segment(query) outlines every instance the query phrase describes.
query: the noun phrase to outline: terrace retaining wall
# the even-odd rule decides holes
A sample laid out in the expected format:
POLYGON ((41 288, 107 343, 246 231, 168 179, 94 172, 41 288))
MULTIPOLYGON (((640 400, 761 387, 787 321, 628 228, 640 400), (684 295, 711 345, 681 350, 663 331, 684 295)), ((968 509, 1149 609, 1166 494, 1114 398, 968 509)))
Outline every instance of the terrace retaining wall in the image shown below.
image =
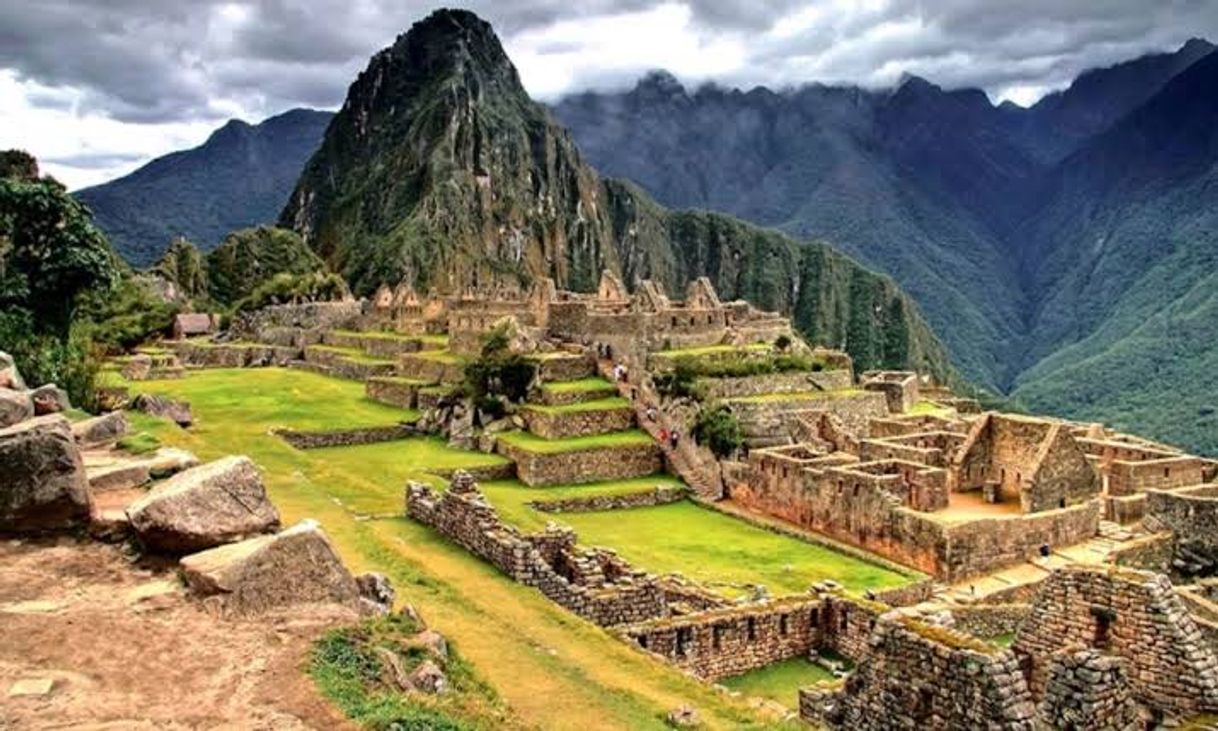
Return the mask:
POLYGON ((659 448, 654 444, 647 444, 601 447, 554 453, 533 452, 510 444, 500 438, 496 446, 497 451, 515 462, 519 479, 531 487, 584 483, 646 476, 660 471, 663 465, 659 448))
POLYGON ((687 496, 688 490, 682 486, 659 485, 650 490, 639 491, 616 495, 602 495, 550 500, 529 501, 528 506, 540 511, 550 513, 606 511, 665 505, 681 501, 687 496))
POLYGON ((346 430, 320 431, 302 431, 287 429, 277 429, 274 433, 296 449, 311 449, 341 446, 351 446, 384 442, 404 439, 418 435, 414 425, 406 424, 384 426, 355 428, 346 430))
POLYGON ((634 409, 626 405, 614 408, 561 411, 552 411, 526 407, 521 412, 529 431, 537 436, 547 439, 556 439, 572 437, 598 435, 630 429, 635 425, 634 409))

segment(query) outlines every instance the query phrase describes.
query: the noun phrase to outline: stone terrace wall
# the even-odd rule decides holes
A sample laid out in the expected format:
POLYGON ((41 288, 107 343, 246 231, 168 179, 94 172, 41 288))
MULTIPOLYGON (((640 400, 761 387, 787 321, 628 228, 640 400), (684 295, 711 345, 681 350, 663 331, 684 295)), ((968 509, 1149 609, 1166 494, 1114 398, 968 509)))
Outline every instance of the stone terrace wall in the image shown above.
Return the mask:
POLYGON ((392 441, 409 438, 418 434, 413 425, 401 424, 375 427, 365 427, 345 430, 325 431, 300 431, 288 429, 278 429, 274 433, 296 449, 310 449, 341 446, 351 446, 392 441))
POLYGON ((517 474, 524 483, 532 487, 582 483, 606 480, 624 479, 649 475, 660 471, 663 465, 659 448, 653 444, 646 444, 596 448, 555 453, 531 452, 499 440, 496 449, 517 464, 517 474))
POLYGON ((587 497, 576 497, 564 499, 531 501, 528 505, 537 510, 550 513, 607 511, 672 504, 683 500, 689 492, 683 486, 661 485, 650 490, 633 492, 617 495, 598 495, 587 497))
POLYGON ((1072 653, 1062 653, 1052 659, 1046 695, 1039 707, 1039 718, 1044 726, 1051 729, 1103 729, 1107 731, 1137 731, 1146 727, 1140 718, 1140 711, 1131 694, 1128 679, 1121 660, 1090 649, 1072 653))
POLYGON ((989 638, 1015 633, 1026 620, 1031 611, 1031 605, 1026 603, 1016 604, 982 604, 953 607, 950 612, 953 627, 959 630, 980 638, 989 638))
POLYGON ((713 399, 735 398, 760 395, 770 393, 793 393, 820 390, 832 391, 849 388, 853 385, 850 370, 833 370, 767 374, 741 377, 707 378, 699 379, 699 383, 703 386, 707 397, 713 399))
POLYGON ((416 381, 393 377, 371 377, 365 383, 366 396, 372 400, 406 409, 416 408, 419 389, 426 385, 416 381))
POLYGON ((597 435, 629 429, 635 425, 635 412, 630 406, 622 406, 618 408, 566 411, 553 411, 527 407, 522 411, 528 430, 538 436, 549 439, 597 435))
POLYGON ((1012 648, 1020 659, 1034 697, 1043 698, 1054 654, 1062 651, 1095 648, 1122 658, 1128 671, 1134 697, 1146 706, 1185 716, 1218 709, 1218 662, 1213 649, 1204 643, 1200 631, 1166 576, 1114 567, 1089 567, 1076 565, 1057 570, 1042 583, 1031 612, 1012 648))
POLYGON ((276 366, 284 366, 302 356, 302 349, 292 346, 266 345, 250 343, 218 343, 189 341, 175 341, 169 344, 184 364, 195 367, 206 368, 230 368, 276 366))
POLYGON ((322 342, 332 346, 357 349, 379 358, 394 359, 403 354, 417 352, 423 349, 422 340, 393 337, 385 337, 374 332, 366 333, 339 331, 326 331, 322 337, 322 342))
POLYGON ((504 523, 478 490, 469 476, 458 473, 449 489, 440 495, 425 484, 408 483, 405 496, 407 516, 430 526, 523 584, 535 587, 553 601, 601 626, 612 626, 665 617, 669 614, 665 590, 658 579, 634 569, 610 552, 602 550, 581 550, 576 547, 576 536, 570 529, 550 526, 542 533, 527 535, 504 523))
POLYGON ((359 320, 363 309, 363 303, 359 301, 340 301, 277 305, 273 305, 239 316, 231 328, 236 334, 261 340, 261 333, 269 328, 301 328, 315 331, 352 328, 359 320))
POLYGON ((800 717, 812 723, 852 731, 888 731, 892 729, 1007 729, 1017 731, 1033 731, 1035 711, 1015 656, 1008 651, 999 651, 965 635, 904 618, 887 615, 880 618, 870 638, 868 650, 853 673, 843 685, 800 690, 800 717))

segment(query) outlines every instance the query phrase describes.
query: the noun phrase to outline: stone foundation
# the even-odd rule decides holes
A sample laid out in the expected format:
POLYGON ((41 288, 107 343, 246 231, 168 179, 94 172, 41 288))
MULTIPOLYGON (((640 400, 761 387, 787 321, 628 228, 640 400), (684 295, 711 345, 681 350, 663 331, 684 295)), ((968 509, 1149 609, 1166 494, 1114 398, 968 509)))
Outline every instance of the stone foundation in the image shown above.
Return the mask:
POLYGON ((496 450, 516 463, 518 478, 531 488, 565 484, 575 484, 642 477, 661 471, 663 465, 659 448, 654 444, 605 447, 554 453, 531 452, 499 440, 496 450))
POLYGON ((661 485, 649 490, 616 495, 604 495, 551 500, 531 501, 528 505, 537 510, 549 513, 609 511, 643 507, 650 507, 669 504, 681 501, 689 494, 685 487, 661 485))
POLYGON ((547 439, 558 439, 570 437, 600 435, 629 429, 635 427, 635 412, 629 405, 615 408, 571 411, 554 411, 543 409, 526 407, 521 412, 529 431, 537 436, 547 439))
POLYGON ((1194 487, 1171 491, 1148 491, 1145 523, 1148 530, 1169 532, 1173 535, 1171 565, 1173 571, 1184 576, 1207 576, 1218 573, 1218 485, 1202 485, 1194 487))
POLYGON ((371 400, 405 409, 413 409, 418 407, 418 393, 420 389, 426 386, 424 382, 390 376, 369 378, 365 383, 365 394, 371 400))
POLYGON ((341 446, 351 446, 376 443, 406 439, 417 435, 415 428, 408 424, 329 431, 299 431, 287 429, 278 429, 274 433, 296 449, 310 449, 341 446))
POLYGON ((821 390, 828 391, 847 389, 853 385, 850 370, 832 370, 766 374, 742 377, 702 378, 697 382, 704 388, 707 399, 726 399, 753 396, 772 393, 795 393, 821 390))

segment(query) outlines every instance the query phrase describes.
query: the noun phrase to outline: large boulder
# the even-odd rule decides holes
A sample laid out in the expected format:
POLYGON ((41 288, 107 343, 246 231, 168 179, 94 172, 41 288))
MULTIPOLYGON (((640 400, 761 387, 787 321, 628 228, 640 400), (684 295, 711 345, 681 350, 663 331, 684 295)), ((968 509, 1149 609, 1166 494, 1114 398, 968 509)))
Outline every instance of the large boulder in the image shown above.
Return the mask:
POLYGON ((83 462, 66 419, 57 414, 29 419, 0 430, 0 533, 35 534, 69 530, 88 522, 91 504, 83 462))
POLYGON ((188 403, 150 394, 140 394, 131 401, 130 408, 155 416, 171 420, 183 428, 190 427, 193 423, 193 417, 190 404, 188 403))
POLYGON ((187 556, 179 561, 183 576, 190 590, 197 595, 219 603, 226 614, 253 615, 290 606, 309 604, 341 605, 357 612, 360 608, 360 595, 356 580, 344 565, 325 534, 315 521, 307 520, 276 534, 258 537, 187 556))
POLYGON ((181 472, 157 486, 126 509, 132 527, 146 548, 156 551, 172 553, 188 553, 202 550, 279 529, 279 514, 269 500, 256 467, 248 457, 231 456, 181 472))
POLYGON ((116 441, 128 432, 129 427, 124 411, 115 411, 73 423, 71 429, 77 443, 84 447, 95 447, 116 441))
POLYGON ((30 392, 30 396, 36 416, 62 412, 71 408, 67 392, 54 384, 46 384, 30 392))
POLYGON ((7 389, 0 389, 0 428, 5 428, 29 419, 35 415, 34 403, 26 392, 7 389))
POLYGON ((17 368, 12 356, 6 352, 0 351, 0 388, 4 388, 16 390, 26 390, 26 384, 17 368))

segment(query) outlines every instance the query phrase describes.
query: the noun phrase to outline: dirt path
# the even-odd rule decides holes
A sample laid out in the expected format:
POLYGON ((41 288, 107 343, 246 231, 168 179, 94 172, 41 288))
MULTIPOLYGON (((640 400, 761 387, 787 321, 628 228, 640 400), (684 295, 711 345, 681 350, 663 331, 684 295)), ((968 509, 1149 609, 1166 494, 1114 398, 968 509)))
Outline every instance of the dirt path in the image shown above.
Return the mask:
POLYGON ((0 729, 350 729, 337 710, 322 699, 303 670, 311 642, 326 626, 350 618, 320 609, 258 622, 219 620, 185 597, 172 571, 140 568, 129 563, 115 546, 71 540, 52 542, 0 541, 0 725, 0 729), (14 688, 34 680, 33 686, 53 680, 49 694, 12 695, 14 688))

